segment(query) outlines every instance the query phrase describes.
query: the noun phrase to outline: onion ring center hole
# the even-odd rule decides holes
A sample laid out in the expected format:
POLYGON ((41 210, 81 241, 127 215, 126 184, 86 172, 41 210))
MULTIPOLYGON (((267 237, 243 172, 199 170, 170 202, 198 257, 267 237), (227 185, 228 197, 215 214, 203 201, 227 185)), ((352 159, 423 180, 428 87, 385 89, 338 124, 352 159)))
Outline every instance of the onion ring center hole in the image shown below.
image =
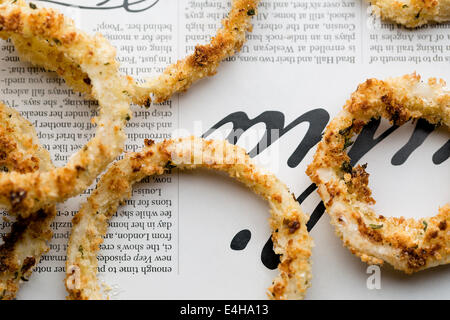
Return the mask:
MULTIPOLYGON (((106 237, 100 255, 117 255, 117 250, 108 250, 111 244, 145 244, 156 244, 169 243, 164 239, 149 239, 151 241, 118 239, 116 233, 171 233, 174 250, 168 253, 172 256, 172 262, 157 262, 153 260, 152 266, 171 266, 173 271, 164 275, 177 277, 179 261, 181 274, 188 275, 182 278, 187 283, 167 282, 163 290, 169 292, 188 287, 190 279, 195 279, 196 286, 210 291, 214 288, 222 288, 249 281, 249 277, 260 279, 260 287, 245 286, 241 295, 246 298, 258 293, 264 299, 264 292, 278 271, 267 269, 261 262, 261 252, 271 232, 268 222, 269 208, 268 203, 240 183, 230 178, 227 174, 199 169, 193 171, 174 171, 170 174, 150 177, 134 185, 132 199, 137 204, 140 200, 149 202, 149 208, 138 208, 129 203, 119 207, 117 215, 110 221, 118 224, 109 226, 108 233, 113 235, 113 238, 106 237), (231 250, 230 244, 234 236, 243 229, 249 229, 253 234, 246 248, 241 251, 231 250), (148 228, 144 231, 137 228, 124 229, 124 223, 128 222, 129 226, 134 222, 155 222, 157 226, 160 220, 173 223, 172 229, 164 231, 161 227, 148 228), (158 216, 144 217, 126 217, 129 212, 144 211, 158 211, 158 216), (219 277, 217 271, 224 269, 234 275, 233 283, 219 277), (171 210, 172 217, 161 217, 159 212, 171 210), (167 206, 163 200, 172 199, 171 205, 167 206), (179 200, 174 196, 180 188, 179 200), (160 201, 158 205, 151 201, 160 201)), ((156 281, 155 277, 134 276, 129 285, 128 281, 118 282, 117 275, 104 273, 101 279, 110 284, 120 283, 120 288, 128 292, 128 287, 133 285, 134 280, 142 286, 142 281, 156 281)), ((122 262, 108 261, 107 266, 121 267, 146 265, 144 263, 131 260, 131 262, 122 262)), ((156 256, 162 254, 143 249, 139 254, 156 256)), ((121 251, 122 255, 126 253, 132 257, 138 253, 135 249, 121 251)), ((99 268, 105 263, 100 259, 99 268)))
MULTIPOLYGON (((450 158, 438 165, 433 163, 433 155, 446 144, 450 136, 445 128, 438 128, 429 134, 422 143, 417 143, 418 147, 413 151, 411 140, 417 122, 413 124, 410 121, 393 132, 361 158, 358 164, 368 164, 366 171, 370 174, 369 185, 372 191, 372 196, 376 201, 374 208, 377 214, 388 216, 403 216, 407 218, 420 218, 433 216, 438 213, 438 208, 449 202, 450 188, 450 158)), ((384 118, 374 137, 376 139, 391 126, 384 118)), ((425 135, 421 133, 417 135, 425 135)))

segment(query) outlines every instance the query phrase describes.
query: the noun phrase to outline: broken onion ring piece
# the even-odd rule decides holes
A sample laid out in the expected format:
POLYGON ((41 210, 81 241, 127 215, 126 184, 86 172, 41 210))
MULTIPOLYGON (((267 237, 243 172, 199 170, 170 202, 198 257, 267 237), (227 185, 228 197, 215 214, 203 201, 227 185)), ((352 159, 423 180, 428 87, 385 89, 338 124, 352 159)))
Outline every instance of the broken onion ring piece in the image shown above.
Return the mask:
POLYGON ((302 299, 310 285, 311 275, 310 261, 312 241, 305 226, 309 218, 303 213, 299 205, 286 186, 272 174, 261 168, 257 167, 243 149, 223 141, 209 141, 192 137, 165 141, 156 145, 153 141, 146 141, 146 147, 140 152, 127 154, 124 159, 114 163, 101 179, 96 189, 73 220, 73 228, 68 247, 66 287, 69 293, 68 299, 102 299, 102 294, 97 279, 97 253, 107 231, 108 222, 115 213, 120 203, 130 196, 133 184, 148 176, 165 174, 168 169, 174 167, 184 170, 204 168, 225 172, 251 189, 269 202, 271 210, 270 224, 273 231, 272 236, 275 252, 281 255, 281 262, 279 266, 280 275, 276 278, 269 290, 271 299, 302 299))
POLYGON ((443 80, 429 79, 428 83, 422 83, 419 76, 413 74, 397 78, 392 78, 382 81, 371 79, 360 85, 357 90, 347 102, 343 110, 328 126, 312 162, 307 169, 307 173, 316 185, 337 233, 351 252, 370 264, 382 264, 385 260, 396 269, 410 273, 450 262, 450 204, 443 205, 436 216, 419 220, 379 216, 370 207, 375 202, 368 187, 368 176, 364 166, 359 165, 353 168, 350 164, 350 160, 345 150, 352 136, 360 132, 364 125, 374 118, 383 117, 400 126, 409 120, 422 118, 433 124, 450 128, 450 94, 443 80))

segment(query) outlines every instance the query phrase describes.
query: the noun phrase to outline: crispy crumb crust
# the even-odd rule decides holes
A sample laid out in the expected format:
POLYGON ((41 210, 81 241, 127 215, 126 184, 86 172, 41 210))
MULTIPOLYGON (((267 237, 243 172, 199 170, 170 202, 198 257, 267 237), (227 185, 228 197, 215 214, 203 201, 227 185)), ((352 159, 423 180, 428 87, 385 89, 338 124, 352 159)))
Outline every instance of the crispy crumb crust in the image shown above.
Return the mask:
POLYGON ((401 24, 409 28, 415 28, 430 23, 440 23, 450 21, 450 0, 370 0, 371 5, 374 6, 374 12, 382 17, 381 18, 401 24))
MULTIPOLYGON (((196 45, 194 53, 170 66, 160 75, 150 79, 142 85, 132 84, 127 90, 135 103, 144 106, 149 106, 152 100, 156 103, 161 103, 169 99, 174 94, 178 92, 184 92, 195 82, 217 73, 217 69, 222 61, 240 51, 246 39, 246 33, 252 30, 251 20, 257 13, 257 6, 260 0, 233 0, 231 9, 228 15, 222 22, 222 27, 208 45, 196 45)), ((84 80, 89 78, 79 65, 58 50, 58 46, 54 42, 36 38, 25 38, 19 34, 12 34, 11 38, 22 59, 55 72, 65 79, 69 86, 90 96, 92 87, 84 80)))
POLYGON ((370 207, 375 202, 368 186, 368 176, 364 166, 351 167, 349 158, 344 147, 349 140, 356 134, 373 118, 387 117, 394 124, 401 125, 411 119, 423 118, 433 124, 450 128, 450 95, 443 80, 429 79, 427 84, 421 82, 419 76, 414 74, 383 81, 371 79, 360 85, 357 90, 347 102, 343 110, 328 126, 312 162, 306 172, 317 186, 318 190, 337 233, 352 253, 360 257, 362 261, 372 264, 383 264, 384 260, 396 269, 411 273, 435 266, 450 263, 450 204, 443 205, 436 216, 418 220, 377 215, 370 207))
POLYGON ((8 208, 12 214, 19 214, 24 218, 47 205, 63 201, 84 191, 105 168, 111 162, 122 152, 125 139, 124 128, 126 123, 130 118, 130 105, 131 99, 126 89, 130 86, 131 80, 119 75, 118 70, 118 64, 115 59, 115 49, 100 35, 90 36, 76 29, 72 21, 53 9, 40 9, 30 6, 23 0, 19 0, 12 4, 8 2, 0 6, 0 37, 7 39, 15 34, 25 39, 47 41, 52 44, 55 50, 55 56, 64 56, 78 65, 88 76, 84 82, 90 85, 92 94, 99 102, 99 117, 95 119, 97 126, 96 136, 74 155, 70 159, 66 166, 44 172, 25 173, 15 172, 0 174, 0 203, 8 208), (13 196, 20 193, 20 198, 13 196))
POLYGON ((257 7, 260 0, 233 0, 231 10, 228 15, 222 22, 222 28, 218 30, 216 36, 212 38, 211 43, 204 45, 197 45, 193 54, 168 67, 161 75, 149 80, 141 86, 136 88, 134 102, 143 105, 149 105, 151 101, 149 96, 153 96, 153 102, 160 103, 169 99, 174 93, 186 91, 193 83, 203 78, 210 76, 215 75, 219 66, 222 61, 240 51, 246 39, 246 33, 252 31, 251 18, 257 14, 257 7))
POLYGON ((51 165, 50 157, 47 151, 39 145, 35 134, 35 130, 31 123, 20 116, 19 112, 0 103, 0 166, 12 170, 22 173, 34 172, 39 169, 44 170, 50 169, 51 165))
POLYGON ((157 144, 147 140, 145 148, 140 152, 127 154, 124 159, 114 163, 101 179, 96 189, 73 220, 73 227, 68 247, 66 267, 66 286, 69 293, 68 299, 101 299, 102 295, 97 280, 97 253, 107 231, 108 222, 115 213, 120 203, 130 197, 133 184, 148 176, 165 174, 170 167, 185 170, 204 168, 225 172, 251 189, 269 202, 271 211, 270 225, 273 231, 272 236, 275 252, 282 255, 279 267, 280 274, 269 289, 269 297, 275 299, 302 299, 310 285, 311 275, 310 261, 312 241, 305 227, 309 217, 303 213, 298 203, 292 196, 287 187, 272 174, 261 168, 257 167, 243 149, 222 141, 208 141, 198 138, 191 137, 175 140, 170 140, 157 144))
MULTIPOLYGON (((38 211, 26 219, 19 217, 12 225, 10 233, 3 237, 3 243, 0 247, 0 300, 7 300, 14 299, 18 291, 21 282, 27 281, 32 272, 35 265, 39 262, 41 255, 48 251, 47 242, 51 240, 52 233, 50 226, 56 214, 55 206, 50 206, 38 211)), ((40 145, 35 131, 31 123, 21 117, 17 111, 0 104, 0 155, 0 166, 10 171, 17 171, 23 173, 48 170, 53 167, 48 152, 40 145)))

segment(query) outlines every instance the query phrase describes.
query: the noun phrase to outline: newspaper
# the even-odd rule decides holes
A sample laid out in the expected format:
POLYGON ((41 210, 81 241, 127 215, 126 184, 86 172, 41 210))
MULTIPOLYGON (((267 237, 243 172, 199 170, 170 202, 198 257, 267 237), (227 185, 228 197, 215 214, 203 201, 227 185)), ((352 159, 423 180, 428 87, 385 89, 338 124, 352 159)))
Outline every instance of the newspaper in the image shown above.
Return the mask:
MULTIPOLYGON (((305 171, 326 124, 339 111, 358 84, 371 77, 382 78, 416 72, 425 77, 442 77, 447 81, 450 69, 450 24, 427 26, 411 31, 373 16, 369 5, 357 0, 283 1, 261 1, 258 15, 254 17, 254 29, 240 53, 224 62, 216 76, 203 81, 164 104, 145 109, 133 105, 133 118, 127 128, 127 151, 140 150, 145 139, 159 140, 192 134, 209 138, 225 139, 233 128, 243 130, 236 144, 246 148, 259 164, 273 170, 301 200, 303 210, 311 216, 310 226, 315 245, 312 258, 314 278, 307 297, 311 299, 353 298, 360 299, 382 299, 449 298, 450 270, 444 266, 408 277, 387 267, 369 267, 351 254, 336 236, 305 171), (278 130, 279 136, 265 148, 255 148, 270 128, 278 130)), ((220 175, 201 172, 177 173, 145 179, 134 188, 133 195, 112 219, 99 255, 99 275, 101 282, 109 285, 110 299, 265 299, 267 289, 276 273, 277 258, 271 248, 267 204, 240 185, 220 175)), ((209 42, 230 8, 230 1, 217 0, 139 1, 46 0, 34 2, 38 5, 57 8, 74 19, 78 27, 88 32, 100 32, 116 46, 122 72, 142 80, 162 72, 166 66, 192 52, 196 44, 209 42)), ((435 130, 422 121, 395 129, 383 120, 367 127, 360 148, 352 153, 361 163, 367 163, 378 212, 386 216, 422 217, 436 215, 438 207, 449 201, 450 169, 448 135, 444 130, 435 130)), ((54 74, 20 61, 11 43, 3 41, 0 45, 1 98, 9 105, 16 108, 36 126, 42 142, 49 151, 55 164, 60 166, 95 133, 89 118, 96 112, 96 104, 70 89, 54 74)), ((73 216, 96 184, 80 195, 58 206, 58 216, 52 226, 54 231, 49 253, 44 256, 30 279, 21 289, 18 299, 64 299, 65 253, 73 216)), ((0 234, 8 232, 11 222, 1 220, 0 234)))

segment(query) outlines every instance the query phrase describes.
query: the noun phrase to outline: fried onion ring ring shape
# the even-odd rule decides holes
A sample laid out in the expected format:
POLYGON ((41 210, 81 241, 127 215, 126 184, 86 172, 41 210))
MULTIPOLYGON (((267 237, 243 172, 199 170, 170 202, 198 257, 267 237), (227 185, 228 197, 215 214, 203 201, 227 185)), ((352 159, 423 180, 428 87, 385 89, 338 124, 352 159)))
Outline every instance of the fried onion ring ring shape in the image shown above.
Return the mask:
POLYGON ((351 167, 349 158, 345 150, 352 136, 360 132, 363 126, 374 118, 383 117, 400 126, 409 120, 422 118, 433 124, 450 128, 450 94, 443 80, 429 79, 427 83, 422 83, 419 76, 413 74, 397 78, 391 78, 384 81, 371 79, 360 85, 347 102, 343 110, 328 126, 312 162, 307 169, 307 173, 316 185, 337 233, 351 252, 370 264, 378 264, 389 263, 396 269, 411 273, 450 262, 450 204, 443 205, 436 216, 419 220, 391 217, 387 218, 376 214, 370 206, 375 203, 368 185, 368 175, 364 166, 351 167))
POLYGON ((115 213, 120 203, 130 197, 133 184, 148 176, 166 174, 168 166, 184 170, 190 170, 198 168, 205 168, 225 172, 251 189, 269 202, 271 210, 270 224, 273 231, 272 237, 276 254, 281 254, 280 273, 269 290, 271 299, 302 299, 310 285, 311 275, 310 261, 312 242, 305 226, 309 218, 303 213, 299 205, 286 186, 272 174, 261 168, 257 167, 243 149, 223 141, 208 141, 193 137, 166 141, 158 144, 147 140, 145 148, 140 152, 127 154, 124 159, 114 163, 101 179, 96 189, 73 220, 73 227, 68 247, 66 287, 69 293, 68 299, 101 299, 102 295, 97 279, 97 253, 107 231, 108 221, 115 213))
POLYGON ((96 136, 74 155, 70 159, 66 166, 45 172, 25 173, 12 172, 0 174, 0 203, 8 208, 11 213, 26 217, 30 214, 47 205, 63 201, 84 191, 105 168, 111 162, 122 152, 125 139, 124 126, 130 118, 130 96, 126 89, 130 86, 130 80, 118 74, 118 64, 115 58, 116 50, 100 35, 90 36, 76 29, 72 21, 52 9, 39 9, 20 0, 13 4, 7 3, 0 6, 0 37, 6 39, 14 35, 19 35, 26 39, 37 39, 51 42, 59 52, 78 65, 89 76, 85 80, 92 88, 92 96, 98 100, 100 108, 99 117, 95 119, 97 125, 96 136))
POLYGON ((216 35, 208 45, 197 45, 193 54, 168 67, 161 75, 149 80, 141 86, 137 86, 133 102, 142 105, 149 105, 152 100, 158 104, 167 100, 174 94, 178 92, 184 92, 195 82, 206 77, 215 75, 220 64, 224 60, 232 56, 241 49, 246 39, 246 33, 252 31, 251 18, 257 14, 257 7, 260 0, 233 0, 231 10, 226 18, 222 22, 222 28, 218 30, 216 35), (149 99, 151 95, 154 99, 149 99))
POLYGON ((380 15, 382 19, 388 20, 405 26, 409 28, 415 28, 430 23, 441 23, 450 21, 450 0, 374 0, 370 0, 371 5, 374 6, 374 12, 380 15))
MULTIPOLYGON (((25 219, 20 217, 13 223, 10 233, 3 238, 4 242, 0 247, 0 300, 7 300, 15 298, 21 282, 27 280, 31 274, 35 265, 39 262, 41 255, 48 251, 47 242, 51 240, 52 234, 50 226, 56 215, 55 206, 48 206, 25 219)), ((0 104, 0 167, 12 171, 23 173, 38 171, 48 171, 53 167, 47 150, 40 146, 36 133, 32 124, 23 118, 17 111, 0 104)))

